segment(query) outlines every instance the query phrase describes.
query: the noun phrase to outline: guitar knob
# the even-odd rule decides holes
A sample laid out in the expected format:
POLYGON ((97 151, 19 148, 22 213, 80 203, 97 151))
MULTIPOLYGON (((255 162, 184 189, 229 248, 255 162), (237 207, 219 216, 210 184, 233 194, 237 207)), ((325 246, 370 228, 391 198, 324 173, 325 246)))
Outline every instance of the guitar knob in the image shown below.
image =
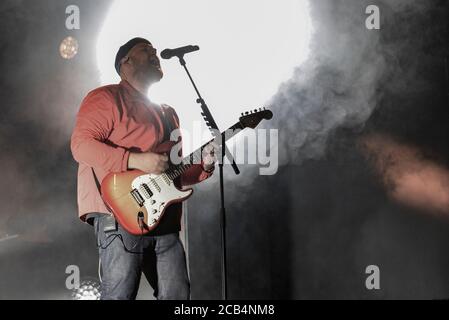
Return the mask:
POLYGON ((156 208, 155 210, 154 208, 152 211, 153 214, 156 214, 157 212, 156 208))
POLYGON ((151 200, 150 203, 151 205, 155 204, 156 201, 155 200, 151 200))

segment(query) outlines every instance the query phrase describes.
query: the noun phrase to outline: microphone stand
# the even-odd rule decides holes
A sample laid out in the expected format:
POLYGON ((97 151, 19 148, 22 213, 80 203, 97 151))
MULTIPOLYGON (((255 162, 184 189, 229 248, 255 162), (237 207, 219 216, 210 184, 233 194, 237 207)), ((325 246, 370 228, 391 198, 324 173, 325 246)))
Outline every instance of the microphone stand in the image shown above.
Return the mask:
POLYGON ((177 56, 181 65, 185 70, 195 90, 198 97, 196 101, 200 106, 202 110, 201 114, 210 130, 216 141, 221 141, 221 149, 219 163, 220 195, 220 220, 221 242, 221 259, 222 293, 222 299, 227 300, 227 279, 226 256, 226 221, 224 197, 224 185, 223 170, 224 156, 226 156, 231 163, 235 174, 239 174, 240 172, 230 152, 225 143, 224 139, 222 140, 221 134, 213 117, 208 108, 187 68, 186 63, 182 53, 182 55, 177 56))

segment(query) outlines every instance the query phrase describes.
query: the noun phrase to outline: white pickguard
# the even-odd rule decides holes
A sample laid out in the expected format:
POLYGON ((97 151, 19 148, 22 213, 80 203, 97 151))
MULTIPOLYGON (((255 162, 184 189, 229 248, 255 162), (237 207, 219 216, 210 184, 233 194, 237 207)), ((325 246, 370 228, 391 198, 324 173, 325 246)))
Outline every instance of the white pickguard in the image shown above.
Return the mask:
POLYGON ((165 207, 172 201, 178 199, 183 199, 191 195, 193 191, 191 190, 182 191, 178 190, 171 179, 165 174, 159 175, 149 174, 145 174, 134 179, 132 183, 132 188, 137 190, 144 200, 143 206, 146 208, 148 214, 145 223, 150 227, 158 222, 165 207))

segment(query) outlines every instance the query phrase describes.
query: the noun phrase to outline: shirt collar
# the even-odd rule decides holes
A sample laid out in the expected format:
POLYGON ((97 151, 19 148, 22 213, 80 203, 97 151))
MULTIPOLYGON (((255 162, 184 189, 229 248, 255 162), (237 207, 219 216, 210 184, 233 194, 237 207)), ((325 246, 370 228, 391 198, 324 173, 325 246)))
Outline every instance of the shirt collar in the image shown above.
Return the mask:
POLYGON ((119 85, 125 89, 125 90, 133 99, 142 101, 148 103, 150 102, 147 96, 144 95, 136 89, 127 81, 122 79, 119 84, 119 85))

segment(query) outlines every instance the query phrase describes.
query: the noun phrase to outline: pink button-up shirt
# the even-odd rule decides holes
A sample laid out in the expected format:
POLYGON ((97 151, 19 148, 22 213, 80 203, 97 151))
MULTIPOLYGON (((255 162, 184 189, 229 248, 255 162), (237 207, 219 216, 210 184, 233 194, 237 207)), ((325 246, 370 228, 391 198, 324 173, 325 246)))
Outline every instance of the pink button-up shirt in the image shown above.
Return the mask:
MULTIPOLYGON (((164 126, 161 117, 166 117, 172 124, 172 128, 179 128, 179 119, 174 109, 166 105, 158 106, 150 101, 123 79, 119 84, 100 87, 90 92, 83 101, 77 116, 75 127, 71 139, 71 148, 74 159, 79 163, 78 176, 78 200, 79 216, 84 222, 88 213, 109 213, 99 193, 91 168, 94 168, 96 176, 100 182, 110 172, 122 172, 128 170, 128 160, 130 152, 144 152, 151 151, 164 141, 164 126)), ((182 186, 197 183, 209 177, 211 173, 204 172, 202 165, 198 164, 191 167, 181 177, 182 186)), ((181 204, 174 204, 168 208, 158 228, 166 228, 162 225, 178 224, 181 214, 181 204), (172 221, 164 224, 164 220, 172 221)))

